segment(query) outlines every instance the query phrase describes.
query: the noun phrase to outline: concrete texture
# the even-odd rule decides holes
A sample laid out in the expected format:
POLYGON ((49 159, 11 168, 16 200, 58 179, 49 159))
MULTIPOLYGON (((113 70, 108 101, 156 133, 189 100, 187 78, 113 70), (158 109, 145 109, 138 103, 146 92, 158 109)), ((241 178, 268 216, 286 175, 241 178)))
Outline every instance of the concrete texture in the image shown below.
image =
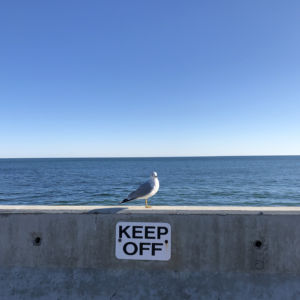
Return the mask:
POLYGON ((292 207, 155 207, 149 210, 142 207, 50 206, 0 206, 0 299, 235 299, 300 299, 300 208, 292 207), (152 222, 168 222, 172 228, 172 252, 170 261, 150 261, 118 260, 115 256, 115 226, 118 221, 152 222))

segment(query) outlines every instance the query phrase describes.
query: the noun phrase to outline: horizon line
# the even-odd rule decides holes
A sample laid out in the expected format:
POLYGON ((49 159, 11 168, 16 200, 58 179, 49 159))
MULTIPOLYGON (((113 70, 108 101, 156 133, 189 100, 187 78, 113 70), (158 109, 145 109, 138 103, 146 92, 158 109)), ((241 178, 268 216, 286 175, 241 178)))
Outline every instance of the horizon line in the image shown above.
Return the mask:
POLYGON ((263 154, 259 155, 198 155, 176 156, 60 156, 54 157, 56 156, 42 157, 0 157, 0 159, 105 159, 103 158, 112 159, 133 158, 207 158, 228 157, 284 157, 289 156, 295 157, 300 156, 300 154, 263 154))

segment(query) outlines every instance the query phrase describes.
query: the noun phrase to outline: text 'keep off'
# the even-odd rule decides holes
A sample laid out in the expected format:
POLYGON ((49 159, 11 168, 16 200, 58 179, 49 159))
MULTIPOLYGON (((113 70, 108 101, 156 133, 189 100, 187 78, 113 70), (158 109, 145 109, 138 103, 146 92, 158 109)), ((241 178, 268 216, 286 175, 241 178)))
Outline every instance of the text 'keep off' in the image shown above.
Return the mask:
POLYGON ((169 260, 171 257, 171 228, 170 224, 166 223, 135 222, 118 222, 116 225, 116 245, 115 252, 118 259, 147 260, 169 260))

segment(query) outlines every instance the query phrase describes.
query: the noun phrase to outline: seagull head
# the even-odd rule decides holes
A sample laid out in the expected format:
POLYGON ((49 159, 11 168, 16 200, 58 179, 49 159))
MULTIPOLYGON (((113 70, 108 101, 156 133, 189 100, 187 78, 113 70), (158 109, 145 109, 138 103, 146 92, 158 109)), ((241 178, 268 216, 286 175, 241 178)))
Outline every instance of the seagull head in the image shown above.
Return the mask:
POLYGON ((154 178, 157 178, 158 177, 157 172, 154 171, 154 173, 153 171, 151 176, 154 178))

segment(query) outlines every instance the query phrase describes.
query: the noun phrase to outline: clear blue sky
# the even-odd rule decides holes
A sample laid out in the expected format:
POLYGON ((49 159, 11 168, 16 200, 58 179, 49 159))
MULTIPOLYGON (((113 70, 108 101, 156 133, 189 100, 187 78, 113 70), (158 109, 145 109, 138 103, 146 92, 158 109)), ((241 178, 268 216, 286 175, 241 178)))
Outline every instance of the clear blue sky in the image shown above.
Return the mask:
POLYGON ((300 154, 300 1, 259 0, 255 1, 177 1, 173 0, 127 1, 73 1, 13 1, 1 1, 0 13, 0 157, 171 156, 206 155, 249 155, 300 154))

